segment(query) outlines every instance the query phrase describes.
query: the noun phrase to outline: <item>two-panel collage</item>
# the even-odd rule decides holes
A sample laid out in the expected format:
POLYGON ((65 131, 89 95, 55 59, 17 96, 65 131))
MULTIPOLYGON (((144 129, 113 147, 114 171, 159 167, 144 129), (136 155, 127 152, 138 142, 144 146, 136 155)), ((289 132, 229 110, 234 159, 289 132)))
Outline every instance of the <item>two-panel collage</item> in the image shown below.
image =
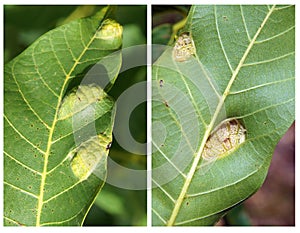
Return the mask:
POLYGON ((295 5, 205 5, 200 3, 191 5, 3 5, 3 170, 3 226, 144 226, 148 229, 160 226, 295 226, 295 5))

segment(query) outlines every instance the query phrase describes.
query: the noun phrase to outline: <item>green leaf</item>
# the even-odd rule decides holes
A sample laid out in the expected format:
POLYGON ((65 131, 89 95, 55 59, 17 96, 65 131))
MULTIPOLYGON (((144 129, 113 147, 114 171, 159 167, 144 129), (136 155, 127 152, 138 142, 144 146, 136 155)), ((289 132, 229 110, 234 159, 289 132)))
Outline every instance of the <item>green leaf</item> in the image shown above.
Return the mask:
POLYGON ((185 46, 183 42, 178 52, 184 53, 184 59, 173 59, 174 53, 171 48, 167 49, 153 66, 153 74, 152 135, 153 141, 152 177, 153 192, 152 217, 153 225, 212 225, 232 207, 240 203, 254 193, 262 184, 267 173, 275 146, 294 120, 295 36, 295 6, 240 6, 236 5, 228 6, 192 6, 185 26, 181 32, 189 36, 193 40, 185 46), (226 140, 222 142, 214 141, 211 151, 218 154, 213 160, 209 161, 202 157, 203 150, 208 148, 207 141, 214 130, 221 121, 228 118, 237 120, 246 130, 246 141, 224 152, 219 153, 220 142, 224 147, 226 140))
POLYGON ((91 66, 102 59, 102 65, 109 68, 113 67, 113 71, 107 70, 111 84, 115 79, 121 66, 121 53, 111 57, 111 65, 104 57, 121 48, 122 36, 122 27, 117 23, 106 18, 110 8, 106 8, 92 17, 78 20, 52 30, 42 36, 20 55, 5 66, 4 89, 4 225, 19 225, 32 226, 55 225, 81 225, 97 194, 103 186, 106 176, 106 160, 112 138, 112 130, 114 118, 114 102, 96 82, 85 83, 69 91, 75 83, 79 83, 84 75, 91 66))
POLYGON ((251 226, 251 222, 249 217, 247 214, 243 205, 240 205, 236 206, 227 213, 225 217, 224 217, 227 224, 233 226, 251 226))
POLYGON ((126 216, 126 211, 124 206, 123 201, 121 196, 116 194, 112 192, 102 190, 101 194, 99 195, 98 196, 95 201, 95 205, 96 205, 104 210, 108 213, 114 215, 121 215, 126 216))
POLYGON ((152 30, 153 44, 167 44, 169 42, 172 32, 172 25, 170 24, 163 24, 156 27, 152 30))

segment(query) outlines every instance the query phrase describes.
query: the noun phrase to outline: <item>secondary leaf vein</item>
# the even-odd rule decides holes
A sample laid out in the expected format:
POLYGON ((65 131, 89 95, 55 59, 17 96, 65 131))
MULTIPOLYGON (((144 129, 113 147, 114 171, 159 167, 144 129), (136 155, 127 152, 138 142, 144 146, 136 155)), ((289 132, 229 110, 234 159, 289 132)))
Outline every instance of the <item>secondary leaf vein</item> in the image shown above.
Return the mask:
POLYGON ((274 58, 261 61, 256 62, 248 63, 243 64, 244 67, 249 66, 253 66, 262 64, 267 63, 268 63, 282 59, 295 54, 295 52, 292 52, 285 54, 274 58))
POLYGON ((265 83, 255 86, 247 88, 242 90, 236 91, 232 91, 228 94, 231 95, 238 94, 252 90, 267 86, 268 86, 281 83, 293 80, 295 80, 295 78, 293 77, 291 78, 289 78, 281 80, 271 82, 267 83, 265 83))
POLYGON ((219 29, 219 27, 217 17, 217 8, 218 7, 214 6, 214 13, 215 19, 216 29, 218 36, 218 37, 222 50, 223 53, 227 63, 232 73, 233 73, 233 69, 231 65, 228 57, 223 44, 221 36, 219 29))
POLYGON ((158 212, 153 208, 152 207, 152 211, 163 223, 164 224, 168 223, 167 222, 166 220, 162 218, 158 212))
POLYGON ((9 186, 12 187, 12 188, 17 190, 25 194, 35 198, 36 199, 38 199, 38 196, 25 190, 21 189, 21 188, 9 183, 5 181, 3 181, 4 184, 9 186))
POLYGON ((14 161, 25 168, 35 173, 36 174, 41 175, 41 173, 37 171, 32 168, 31 168, 18 160, 5 151, 4 150, 4 154, 12 160, 14 161))
POLYGON ((46 152, 42 150, 37 146, 25 137, 12 123, 7 117, 4 113, 4 117, 5 119, 14 131, 23 139, 29 144, 40 152, 40 153, 45 154, 46 152))
POLYGON ((164 193, 165 193, 166 196, 174 203, 175 203, 175 200, 163 187, 153 179, 152 178, 153 183, 164 193))
POLYGON ((152 143, 157 150, 159 151, 161 155, 163 155, 164 158, 175 168, 177 172, 181 174, 183 178, 186 178, 186 175, 172 162, 159 147, 153 140, 152 143))

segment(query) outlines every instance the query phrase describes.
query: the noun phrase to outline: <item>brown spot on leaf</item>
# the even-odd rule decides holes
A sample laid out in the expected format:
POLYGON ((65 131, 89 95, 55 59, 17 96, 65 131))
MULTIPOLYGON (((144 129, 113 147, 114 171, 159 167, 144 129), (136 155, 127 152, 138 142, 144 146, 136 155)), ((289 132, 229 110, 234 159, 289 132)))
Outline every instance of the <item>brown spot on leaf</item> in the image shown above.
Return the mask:
POLYGON ((164 87, 163 86, 164 81, 162 80, 160 80, 159 83, 160 87, 164 87))
POLYGON ((165 106, 168 107, 169 107, 168 103, 166 102, 168 101, 164 101, 165 106))

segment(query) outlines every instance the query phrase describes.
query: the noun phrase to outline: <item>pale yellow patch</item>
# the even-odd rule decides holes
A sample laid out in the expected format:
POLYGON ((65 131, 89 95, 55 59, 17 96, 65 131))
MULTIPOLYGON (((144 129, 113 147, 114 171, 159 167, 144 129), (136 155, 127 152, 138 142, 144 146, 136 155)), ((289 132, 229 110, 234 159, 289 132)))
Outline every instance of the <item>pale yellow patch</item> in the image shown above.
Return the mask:
POLYGON ((85 180, 93 173, 97 173, 96 169, 100 168, 101 169, 106 169, 106 164, 98 164, 101 163, 106 163, 106 158, 108 154, 109 150, 109 146, 111 142, 109 137, 100 135, 95 137, 83 143, 73 153, 73 157, 71 161, 71 168, 75 176, 80 180, 85 180))
POLYGON ((173 57, 175 61, 182 62, 187 60, 193 55, 196 53, 194 42, 191 36, 187 33, 182 33, 178 38, 174 46, 173 51, 173 57))
POLYGON ((122 36, 123 29, 121 25, 115 21, 110 19, 106 19, 102 24, 101 28, 100 29, 96 34, 96 38, 104 40, 111 40, 122 36))
POLYGON ((223 156, 227 155, 235 149, 246 140, 246 132, 245 128, 241 125, 239 121, 235 119, 227 119, 218 126, 216 128, 209 137, 205 145, 202 155, 203 159, 210 161, 223 156))

